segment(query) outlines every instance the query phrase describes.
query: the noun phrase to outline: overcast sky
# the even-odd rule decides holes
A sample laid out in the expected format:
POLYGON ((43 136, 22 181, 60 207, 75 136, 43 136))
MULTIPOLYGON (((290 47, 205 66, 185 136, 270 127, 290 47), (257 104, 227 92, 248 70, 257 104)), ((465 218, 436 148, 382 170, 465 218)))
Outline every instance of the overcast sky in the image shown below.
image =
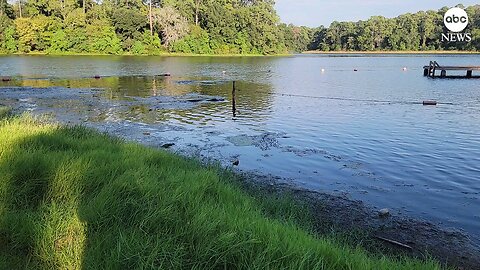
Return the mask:
POLYGON ((387 17, 394 17, 404 13, 413 12, 432 9, 437 10, 445 6, 454 6, 460 3, 466 6, 480 4, 480 0, 383 0, 285 0, 276 0, 276 9, 282 20, 282 22, 315 27, 320 25, 329 26, 332 21, 356 21, 366 19, 375 15, 381 15, 387 17))

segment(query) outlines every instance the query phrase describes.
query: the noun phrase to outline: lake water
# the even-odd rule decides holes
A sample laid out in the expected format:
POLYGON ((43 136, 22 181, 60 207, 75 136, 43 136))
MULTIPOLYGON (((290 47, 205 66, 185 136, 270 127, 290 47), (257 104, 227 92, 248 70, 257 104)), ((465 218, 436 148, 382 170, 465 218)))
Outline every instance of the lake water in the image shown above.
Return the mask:
POLYGON ((231 164, 232 160, 239 160, 239 169, 264 173, 287 178, 294 184, 311 189, 342 195, 361 200, 374 207, 393 209, 394 213, 424 219, 443 226, 462 229, 478 241, 480 234, 480 80, 429 79, 423 76, 422 66, 434 59, 444 65, 480 65, 480 56, 337 56, 302 55, 289 57, 92 57, 8 56, 0 57, 0 76, 13 76, 14 82, 0 82, 0 87, 23 86, 43 87, 102 88, 103 97, 112 100, 107 107, 95 109, 100 112, 86 121, 101 123, 124 123, 131 130, 137 128, 141 131, 137 137, 149 141, 170 141, 176 143, 172 150, 218 160, 225 164, 231 164), (189 107, 151 109, 152 103, 142 104, 152 96, 182 96, 190 93, 222 97, 226 102, 208 102, 189 107), (108 107, 124 100, 137 100, 130 110, 118 112, 108 107), (237 81, 237 110, 234 117, 230 101, 233 80, 237 81), (422 106, 423 100, 437 100, 439 106, 422 106), (171 77, 152 77, 167 72, 171 73, 171 77), (92 79, 99 74, 102 79, 92 79))

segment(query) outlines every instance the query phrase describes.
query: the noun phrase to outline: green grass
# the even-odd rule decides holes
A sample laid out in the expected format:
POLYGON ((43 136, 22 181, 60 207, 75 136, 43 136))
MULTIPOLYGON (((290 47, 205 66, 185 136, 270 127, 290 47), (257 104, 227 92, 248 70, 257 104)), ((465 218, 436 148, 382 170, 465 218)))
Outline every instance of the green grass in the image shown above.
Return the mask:
POLYGON ((10 115, 11 112, 11 108, 4 106, 0 105, 0 119, 2 119, 10 115))
POLYGON ((204 167, 194 160, 188 160, 172 154, 116 139, 82 127, 67 127, 55 125, 28 116, 0 120, 0 269, 387 269, 439 269, 438 265, 432 261, 422 262, 411 259, 395 260, 380 256, 373 256, 358 248, 354 249, 325 238, 317 238, 292 222, 299 214, 295 207, 277 200, 265 204, 250 196, 215 168, 204 167))

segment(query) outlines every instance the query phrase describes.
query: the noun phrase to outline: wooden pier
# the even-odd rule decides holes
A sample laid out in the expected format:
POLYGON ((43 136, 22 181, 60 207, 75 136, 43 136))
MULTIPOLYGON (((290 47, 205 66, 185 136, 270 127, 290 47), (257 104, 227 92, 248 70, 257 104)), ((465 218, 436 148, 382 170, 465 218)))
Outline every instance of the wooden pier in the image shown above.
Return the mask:
POLYGON ((430 61, 430 62, 429 66, 425 66, 423 67, 424 71, 424 76, 427 76, 431 78, 468 78, 466 79, 475 78, 480 78, 480 73, 479 75, 475 75, 474 76, 473 71, 480 71, 480 66, 441 66, 435 61, 430 61), (462 71, 466 72, 466 75, 462 76, 463 75, 447 75, 447 71, 462 71), (440 71, 440 74, 437 74, 437 71, 440 71))

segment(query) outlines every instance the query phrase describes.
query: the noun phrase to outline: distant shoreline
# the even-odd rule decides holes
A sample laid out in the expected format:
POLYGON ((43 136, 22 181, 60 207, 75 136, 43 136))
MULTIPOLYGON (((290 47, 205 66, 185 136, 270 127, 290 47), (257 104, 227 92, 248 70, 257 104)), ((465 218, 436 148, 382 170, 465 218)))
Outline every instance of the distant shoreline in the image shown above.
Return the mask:
POLYGON ((372 55, 379 55, 383 54, 400 55, 439 55, 443 54, 452 55, 475 55, 480 54, 480 51, 305 51, 300 54, 321 54, 326 55, 331 54, 335 54, 342 55, 340 54, 355 55, 365 54, 372 55))
POLYGON ((171 57, 285 57, 297 55, 315 54, 322 55, 480 55, 480 51, 306 51, 302 52, 294 53, 264 55, 260 54, 202 54, 180 53, 174 53, 146 54, 132 54, 128 53, 122 54, 113 54, 91 53, 47 53, 43 52, 21 53, 12 53, 10 54, 0 53, 0 56, 141 56, 146 57, 150 56, 171 57))
POLYGON ((150 56, 171 57, 272 57, 291 56, 294 54, 273 54, 269 55, 257 54, 202 54, 180 53, 171 53, 147 54, 132 54, 128 53, 122 54, 113 54, 91 53, 71 53, 67 52, 63 53, 56 53, 34 52, 29 53, 0 53, 0 56, 141 56, 146 57, 150 56))

